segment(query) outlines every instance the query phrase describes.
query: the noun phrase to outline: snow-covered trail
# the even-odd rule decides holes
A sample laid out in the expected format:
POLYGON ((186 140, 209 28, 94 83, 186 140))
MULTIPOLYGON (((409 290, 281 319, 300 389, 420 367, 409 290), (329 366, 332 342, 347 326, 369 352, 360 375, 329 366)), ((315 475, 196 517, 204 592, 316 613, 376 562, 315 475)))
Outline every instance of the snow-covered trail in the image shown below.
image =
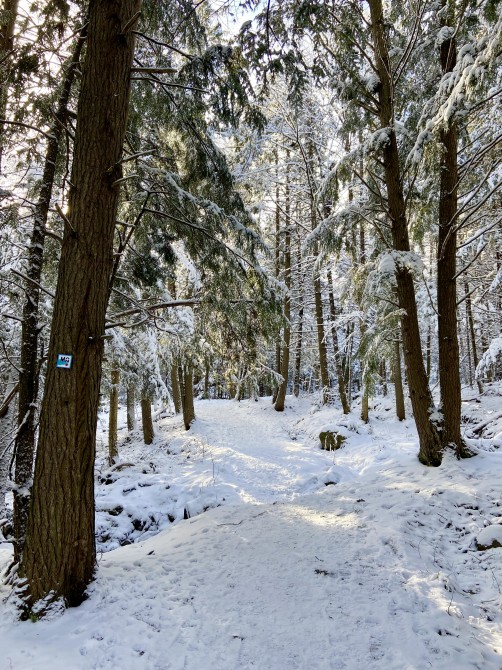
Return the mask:
POLYGON ((208 445, 208 456, 217 462, 214 474, 215 481, 234 482, 242 502, 270 502, 291 498, 304 490, 311 478, 317 478, 320 472, 327 470, 333 462, 333 455, 312 447, 312 442, 298 424, 303 412, 309 408, 308 401, 291 398, 285 413, 275 412, 270 399, 266 398, 254 403, 238 403, 234 401, 203 402, 198 404, 197 420, 191 431, 208 445))
POLYGON ((361 426, 355 416, 350 418, 354 429, 344 449, 332 454, 318 450, 316 440, 321 423, 342 419, 332 410, 311 413, 306 406, 292 404, 284 414, 276 414, 267 402, 238 404, 213 402, 198 405, 198 420, 190 433, 181 433, 167 420, 164 434, 172 448, 172 472, 164 479, 194 488, 198 480, 207 488, 235 488, 233 502, 173 525, 153 538, 103 554, 89 600, 62 617, 19 625, 13 622, 8 608, 0 617, 0 670, 429 670, 502 670, 502 572, 499 549, 479 553, 471 547, 477 531, 486 524, 501 522, 499 484, 502 473, 501 453, 484 453, 462 464, 447 456, 441 469, 425 469, 416 460, 416 444, 411 424, 372 420, 369 427, 361 426), (326 487, 326 471, 337 484, 326 487))

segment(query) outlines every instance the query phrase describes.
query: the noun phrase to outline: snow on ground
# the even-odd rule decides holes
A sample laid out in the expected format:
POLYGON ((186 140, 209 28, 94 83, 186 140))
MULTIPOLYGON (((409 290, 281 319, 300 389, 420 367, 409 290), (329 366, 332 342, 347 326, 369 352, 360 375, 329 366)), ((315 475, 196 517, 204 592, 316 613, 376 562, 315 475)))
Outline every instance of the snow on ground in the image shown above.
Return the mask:
MULTIPOLYGON (((368 426, 361 423, 356 412, 345 418, 334 408, 319 408, 309 399, 289 399, 285 413, 276 413, 267 398, 256 402, 202 401, 197 404, 197 422, 188 433, 180 429, 178 417, 161 420, 154 443, 148 448, 121 432, 120 464, 109 469, 101 452, 97 469, 97 522, 100 553, 96 580, 85 603, 61 616, 36 622, 17 623, 9 600, 0 605, 0 670, 183 670, 427 670, 502 670, 502 548, 478 550, 484 542, 501 539, 502 509, 500 486, 502 471, 500 392, 478 398, 470 391, 463 406, 467 437, 480 454, 460 463, 447 453, 442 467, 430 470, 418 464, 416 435, 412 420, 396 423, 390 400, 377 403, 368 426), (348 438, 341 450, 327 453, 319 449, 318 431, 327 424, 340 427, 348 438)), ((9 561, 8 544, 0 545, 0 567, 9 561)), ((107 433, 99 433, 104 447, 107 433)))

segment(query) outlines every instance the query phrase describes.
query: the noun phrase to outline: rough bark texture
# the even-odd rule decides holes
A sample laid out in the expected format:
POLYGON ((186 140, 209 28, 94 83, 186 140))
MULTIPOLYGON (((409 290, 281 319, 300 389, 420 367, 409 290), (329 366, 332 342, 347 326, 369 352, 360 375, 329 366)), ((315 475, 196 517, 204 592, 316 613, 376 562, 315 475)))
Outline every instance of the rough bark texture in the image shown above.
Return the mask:
MULTIPOLYGON (((456 232, 458 167, 457 162, 457 126, 454 117, 445 129, 440 130, 441 149, 439 219, 437 258, 437 295, 439 372, 441 407, 444 421, 442 433, 443 447, 451 446, 455 449, 457 457, 464 456, 465 446, 461 437, 461 390, 457 313, 456 260, 457 238, 456 232)), ((443 74, 452 71, 456 63, 456 49, 455 38, 443 41, 440 49, 441 65, 443 74)))
POLYGON ((154 434, 151 406, 152 399, 148 393, 143 392, 141 396, 141 411, 142 423, 143 437, 144 443, 148 445, 153 442, 154 434))
POLYGON ((35 445, 37 399, 38 395, 39 361, 38 342, 40 329, 39 322, 40 282, 41 282, 47 219, 51 200, 60 145, 67 114, 67 107, 76 69, 79 63, 84 37, 82 33, 76 43, 63 83, 55 115, 56 119, 52 126, 46 152, 40 193, 34 210, 34 222, 28 252, 23 313, 20 350, 20 362, 18 420, 18 429, 15 449, 14 532, 14 560, 20 562, 25 534, 28 514, 35 445))
POLYGON ((109 461, 110 465, 114 463, 118 455, 117 437, 118 421, 118 415, 119 393, 118 385, 120 380, 120 373, 117 367, 113 367, 111 371, 111 385, 109 401, 110 406, 109 409, 109 461))
POLYGON ((94 511, 94 473, 95 443, 103 351, 105 318, 113 260, 113 243, 119 193, 116 181, 121 175, 120 163, 127 120, 131 66, 134 48, 134 38, 131 32, 123 36, 122 29, 140 9, 141 0, 93 0, 90 5, 87 53, 79 99, 68 214, 61 254, 48 357, 48 368, 40 419, 40 431, 30 512, 20 574, 26 578, 25 600, 28 606, 46 596, 50 599, 62 598, 68 606, 78 605, 84 598, 86 586, 92 579, 95 566, 94 511), (74 355, 72 369, 56 369, 56 358, 59 353, 74 355))
MULTIPOLYGON (((434 405, 423 361, 413 277, 409 269, 401 265, 396 268, 397 293, 399 306, 403 311, 401 322, 404 355, 411 401, 420 444, 419 459, 424 465, 439 466, 442 459, 442 445, 438 429, 431 416, 434 411, 434 405)), ((387 140, 382 150, 384 173, 387 190, 388 211, 391 221, 393 249, 409 253, 410 247, 398 147, 394 126, 393 92, 392 69, 387 47, 386 30, 381 0, 369 0, 375 55, 375 62, 380 81, 378 92, 379 102, 379 116, 381 127, 386 132, 387 140)))

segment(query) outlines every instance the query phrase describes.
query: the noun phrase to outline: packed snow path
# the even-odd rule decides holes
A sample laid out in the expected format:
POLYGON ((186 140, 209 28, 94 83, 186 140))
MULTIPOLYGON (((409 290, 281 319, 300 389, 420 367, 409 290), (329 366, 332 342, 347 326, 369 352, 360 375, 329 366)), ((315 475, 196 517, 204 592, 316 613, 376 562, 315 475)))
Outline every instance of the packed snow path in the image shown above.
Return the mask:
POLYGON ((331 410, 310 413, 306 406, 293 404, 280 416, 263 401, 256 403, 201 403, 198 408, 199 419, 191 435, 180 433, 168 419, 164 433, 177 465, 167 479, 189 487, 191 496, 202 481, 206 500, 211 486, 235 491, 231 503, 181 522, 152 538, 102 555, 89 599, 79 607, 51 620, 18 625, 7 606, 0 622, 0 670, 136 669, 157 670, 502 670, 501 548, 478 553, 472 543, 484 525, 501 523, 500 489, 501 453, 484 453, 460 464, 448 456, 440 469, 425 469, 417 462, 415 436, 410 424, 373 420, 368 428, 350 416, 352 436, 335 456, 317 449, 316 438, 321 424, 342 419, 331 410), (176 449, 189 440, 193 447, 176 449))

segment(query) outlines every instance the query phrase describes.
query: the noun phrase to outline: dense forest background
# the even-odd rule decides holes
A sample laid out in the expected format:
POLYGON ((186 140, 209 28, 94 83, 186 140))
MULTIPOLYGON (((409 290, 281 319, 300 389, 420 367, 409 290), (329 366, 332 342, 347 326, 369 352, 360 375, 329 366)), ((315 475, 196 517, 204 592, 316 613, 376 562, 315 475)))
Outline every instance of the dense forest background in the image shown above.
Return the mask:
POLYGON ((98 410, 109 403, 109 462, 117 459, 117 409, 120 396, 127 402, 129 429, 135 429, 135 405, 140 406, 145 444, 153 442, 155 416, 175 412, 188 430, 196 419, 196 398, 219 399, 271 396, 276 411, 284 412, 286 395, 316 394, 321 404, 336 404, 347 415, 356 404, 363 423, 368 421, 374 399, 392 393, 397 418, 404 421, 406 395, 418 430, 419 460, 436 467, 451 448, 459 459, 473 455, 461 434, 461 387, 469 386, 478 391, 502 377, 501 58, 502 19, 498 0, 414 0, 406 3, 348 0, 257 3, 113 0, 27 2, 4 0, 0 10, 0 312, 0 519, 8 491, 13 491, 13 519, 2 531, 14 541, 14 562, 9 571, 26 617, 41 599, 79 605, 95 570, 94 463, 98 410))

